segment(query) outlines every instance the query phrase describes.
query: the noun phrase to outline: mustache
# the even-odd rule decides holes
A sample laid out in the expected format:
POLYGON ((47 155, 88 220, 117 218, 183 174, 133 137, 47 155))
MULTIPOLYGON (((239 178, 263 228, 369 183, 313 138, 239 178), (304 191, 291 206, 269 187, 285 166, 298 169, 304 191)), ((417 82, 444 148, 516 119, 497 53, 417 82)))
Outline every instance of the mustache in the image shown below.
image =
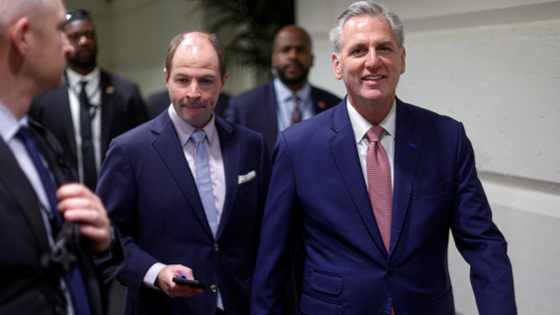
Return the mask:
POLYGON ((285 66, 281 69, 284 71, 286 71, 286 70, 289 66, 294 65, 298 67, 302 72, 303 70, 303 64, 302 66, 299 62, 294 60, 294 61, 287 63, 289 64, 283 65, 285 66))

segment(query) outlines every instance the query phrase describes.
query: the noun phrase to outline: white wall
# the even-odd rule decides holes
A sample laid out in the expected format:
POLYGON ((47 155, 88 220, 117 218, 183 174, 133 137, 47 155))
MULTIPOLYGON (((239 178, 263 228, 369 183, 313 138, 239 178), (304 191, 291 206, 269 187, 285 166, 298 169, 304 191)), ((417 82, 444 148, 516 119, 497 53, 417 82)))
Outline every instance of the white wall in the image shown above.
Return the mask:
MULTIPOLYGON (((530 0, 477 0, 465 1, 425 0, 419 1, 387 0, 383 2, 400 15, 405 26, 406 72, 401 78, 396 94, 403 100, 451 116, 463 122, 475 149, 478 169, 493 209, 495 221, 509 242, 509 254, 513 265, 519 314, 528 314, 536 311, 540 314, 557 314, 560 304, 557 294, 560 290, 560 248, 557 244, 560 234, 560 108, 560 1, 530 0)), ((316 59, 310 81, 344 95, 344 85, 333 77, 331 61, 332 46, 328 41, 328 33, 338 15, 354 1, 328 0, 298 0, 298 22, 312 34, 316 59)), ((468 277, 469 268, 451 243, 449 258, 457 311, 461 314, 478 314, 468 277)))

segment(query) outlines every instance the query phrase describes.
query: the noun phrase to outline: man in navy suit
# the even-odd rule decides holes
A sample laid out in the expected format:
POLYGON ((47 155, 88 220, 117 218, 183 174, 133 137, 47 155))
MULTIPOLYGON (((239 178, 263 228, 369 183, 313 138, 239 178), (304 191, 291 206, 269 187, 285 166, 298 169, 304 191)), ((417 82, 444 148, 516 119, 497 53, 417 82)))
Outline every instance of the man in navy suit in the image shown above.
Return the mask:
POLYGON ((263 135, 269 151, 274 147, 278 133, 292 124, 311 117, 340 103, 340 98, 326 91, 310 85, 307 80, 308 72, 313 63, 313 56, 311 52, 311 39, 304 29, 293 25, 288 25, 279 30, 275 37, 272 58, 272 69, 276 78, 272 81, 231 99, 225 114, 227 119, 256 131, 263 135))
POLYGON ((253 284, 251 314, 281 314, 286 301, 283 280, 289 267, 288 253, 295 236, 301 234, 305 250, 302 294, 300 298, 301 314, 426 314, 455 315, 452 289, 448 271, 447 253, 450 230, 460 253, 471 266, 471 282, 480 314, 516 314, 512 269, 506 251, 506 241, 492 220, 491 210, 476 172, 473 149, 460 122, 401 101, 394 95, 400 75, 405 71, 404 33, 400 19, 381 5, 366 0, 353 4, 341 14, 330 33, 330 38, 336 48, 331 60, 336 77, 343 80, 347 90, 347 98, 336 107, 318 116, 291 127, 280 133, 273 155, 273 172, 262 225, 261 240, 253 284))
POLYGON ((67 20, 63 29, 75 51, 67 57, 68 67, 65 72, 66 84, 41 95, 34 100, 30 113, 31 117, 53 133, 65 151, 68 162, 79 176, 80 181, 95 191, 98 172, 110 142, 113 138, 135 127, 148 120, 147 111, 136 84, 117 75, 103 70, 97 64, 97 46, 94 26, 89 12, 82 10, 69 10, 66 14, 67 20), (83 105, 80 97, 83 89, 87 105, 83 105), (89 112, 83 116, 84 111, 89 112))
POLYGON ((270 161, 261 135, 246 128, 229 123, 212 113, 227 78, 225 52, 214 35, 197 32, 179 34, 170 44, 164 73, 172 105, 159 116, 113 140, 101 171, 98 190, 112 218, 120 229, 128 261, 117 279, 128 288, 125 314, 248 314, 251 285, 259 237, 260 225, 270 174, 270 161), (182 276, 204 282, 207 290, 174 283, 171 278, 182 276))

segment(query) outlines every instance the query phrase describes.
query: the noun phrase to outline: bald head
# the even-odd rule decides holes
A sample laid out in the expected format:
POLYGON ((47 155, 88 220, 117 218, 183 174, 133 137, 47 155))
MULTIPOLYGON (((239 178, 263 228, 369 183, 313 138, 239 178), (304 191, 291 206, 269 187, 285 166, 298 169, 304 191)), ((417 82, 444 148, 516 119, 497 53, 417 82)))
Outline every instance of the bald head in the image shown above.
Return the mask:
POLYGON ((169 73, 172 67, 172 61, 174 56, 177 49, 185 39, 191 39, 189 40, 198 39, 205 40, 209 41, 218 57, 220 74, 222 78, 226 75, 227 61, 226 54, 224 49, 215 34, 211 34, 203 32, 197 31, 190 32, 185 32, 180 34, 173 38, 168 48, 166 60, 166 68, 169 73))
POLYGON ((45 11, 54 8, 54 2, 46 0, 26 0, 10 1, 4 0, 0 2, 0 34, 2 37, 11 24, 21 18, 26 17, 30 20, 34 20, 41 19, 45 11))
POLYGON ((309 70, 313 63, 313 56, 311 53, 311 40, 306 31, 299 27, 294 25, 288 25, 279 30, 275 37, 272 58, 272 66, 281 81, 293 91, 297 91, 307 83, 307 78, 309 70))
POLYGON ((275 52, 283 42, 287 40, 292 40, 296 38, 306 45, 307 45, 311 52, 311 41, 310 37, 307 32, 303 29, 295 25, 287 25, 280 29, 275 36, 273 48, 275 52))
POLYGON ((32 100, 39 95, 62 84, 65 59, 73 50, 62 30, 65 20, 65 10, 62 0, 26 0, 10 1, 2 0, 0 4, 0 100, 18 119, 26 115, 32 100))

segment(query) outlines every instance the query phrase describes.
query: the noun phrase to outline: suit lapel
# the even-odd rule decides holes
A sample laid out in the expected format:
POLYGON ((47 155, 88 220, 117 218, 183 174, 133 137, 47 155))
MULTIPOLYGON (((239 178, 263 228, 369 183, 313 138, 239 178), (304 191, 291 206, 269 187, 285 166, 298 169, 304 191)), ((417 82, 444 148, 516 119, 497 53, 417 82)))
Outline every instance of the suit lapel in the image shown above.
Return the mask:
POLYGON ((61 87, 54 90, 53 100, 60 100, 55 103, 51 104, 47 104, 47 106, 58 106, 59 123, 63 126, 63 130, 66 130, 65 134, 66 140, 70 149, 70 154, 72 155, 73 161, 77 161, 77 151, 75 135, 75 131, 70 106, 68 91, 68 85, 66 84, 61 87))
MULTIPOLYGON (((262 120, 263 127, 264 133, 263 131, 263 136, 267 144, 275 144, 278 133, 278 119, 277 115, 278 105, 276 98, 276 95, 273 83, 272 81, 266 85, 265 102, 266 103, 262 105, 265 111, 265 119, 262 120), (273 106, 265 106, 265 104, 273 104, 273 106)), ((269 152, 272 152, 272 147, 268 148, 269 152)))
POLYGON ((152 145, 161 158, 184 195, 187 202, 190 207, 195 213, 200 223, 211 238, 213 237, 204 210, 202 203, 199 196, 196 184, 184 155, 183 151, 176 132, 167 111, 165 111, 153 120, 152 132, 155 136, 152 145))
POLYGON ((342 101, 335 109, 332 128, 335 134, 332 138, 328 139, 330 149, 338 170, 360 216, 370 235, 375 242, 380 251, 387 255, 387 253, 375 220, 369 199, 359 159, 357 153, 353 130, 351 125, 346 107, 346 101, 342 101))
POLYGON ((11 150, 5 142, 0 137, 0 166, 0 183, 7 189, 7 194, 11 196, 19 206, 19 209, 11 209, 11 211, 21 211, 25 217, 29 225, 29 229, 36 239, 41 248, 41 252, 47 252, 49 248, 48 240, 46 236, 47 234, 41 213, 39 202, 34 189, 25 174, 21 169, 11 150))
POLYGON ((115 86, 113 86, 107 73, 101 71, 100 77, 101 99, 101 107, 102 111, 101 124, 101 154, 103 160, 110 141, 109 135, 110 137, 111 118, 114 117, 113 111, 115 110, 114 99, 115 86))
POLYGON ((312 86, 311 87, 311 92, 312 100, 314 108, 314 114, 316 115, 320 113, 326 109, 326 103, 320 96, 320 90, 312 86))
POLYGON ((228 220, 233 210, 233 206, 237 195, 240 158, 240 143, 238 138, 233 135, 233 128, 225 123, 218 117, 216 117, 216 127, 219 137, 223 163, 224 167, 226 187, 226 191, 223 208, 216 236, 218 240, 224 230, 228 220))
POLYGON ((422 138, 411 131, 415 123, 413 116, 407 105, 397 99, 397 111, 396 124, 395 145, 394 170, 393 207, 390 248, 397 246, 406 215, 411 196, 411 193, 420 154, 422 142, 422 138))

